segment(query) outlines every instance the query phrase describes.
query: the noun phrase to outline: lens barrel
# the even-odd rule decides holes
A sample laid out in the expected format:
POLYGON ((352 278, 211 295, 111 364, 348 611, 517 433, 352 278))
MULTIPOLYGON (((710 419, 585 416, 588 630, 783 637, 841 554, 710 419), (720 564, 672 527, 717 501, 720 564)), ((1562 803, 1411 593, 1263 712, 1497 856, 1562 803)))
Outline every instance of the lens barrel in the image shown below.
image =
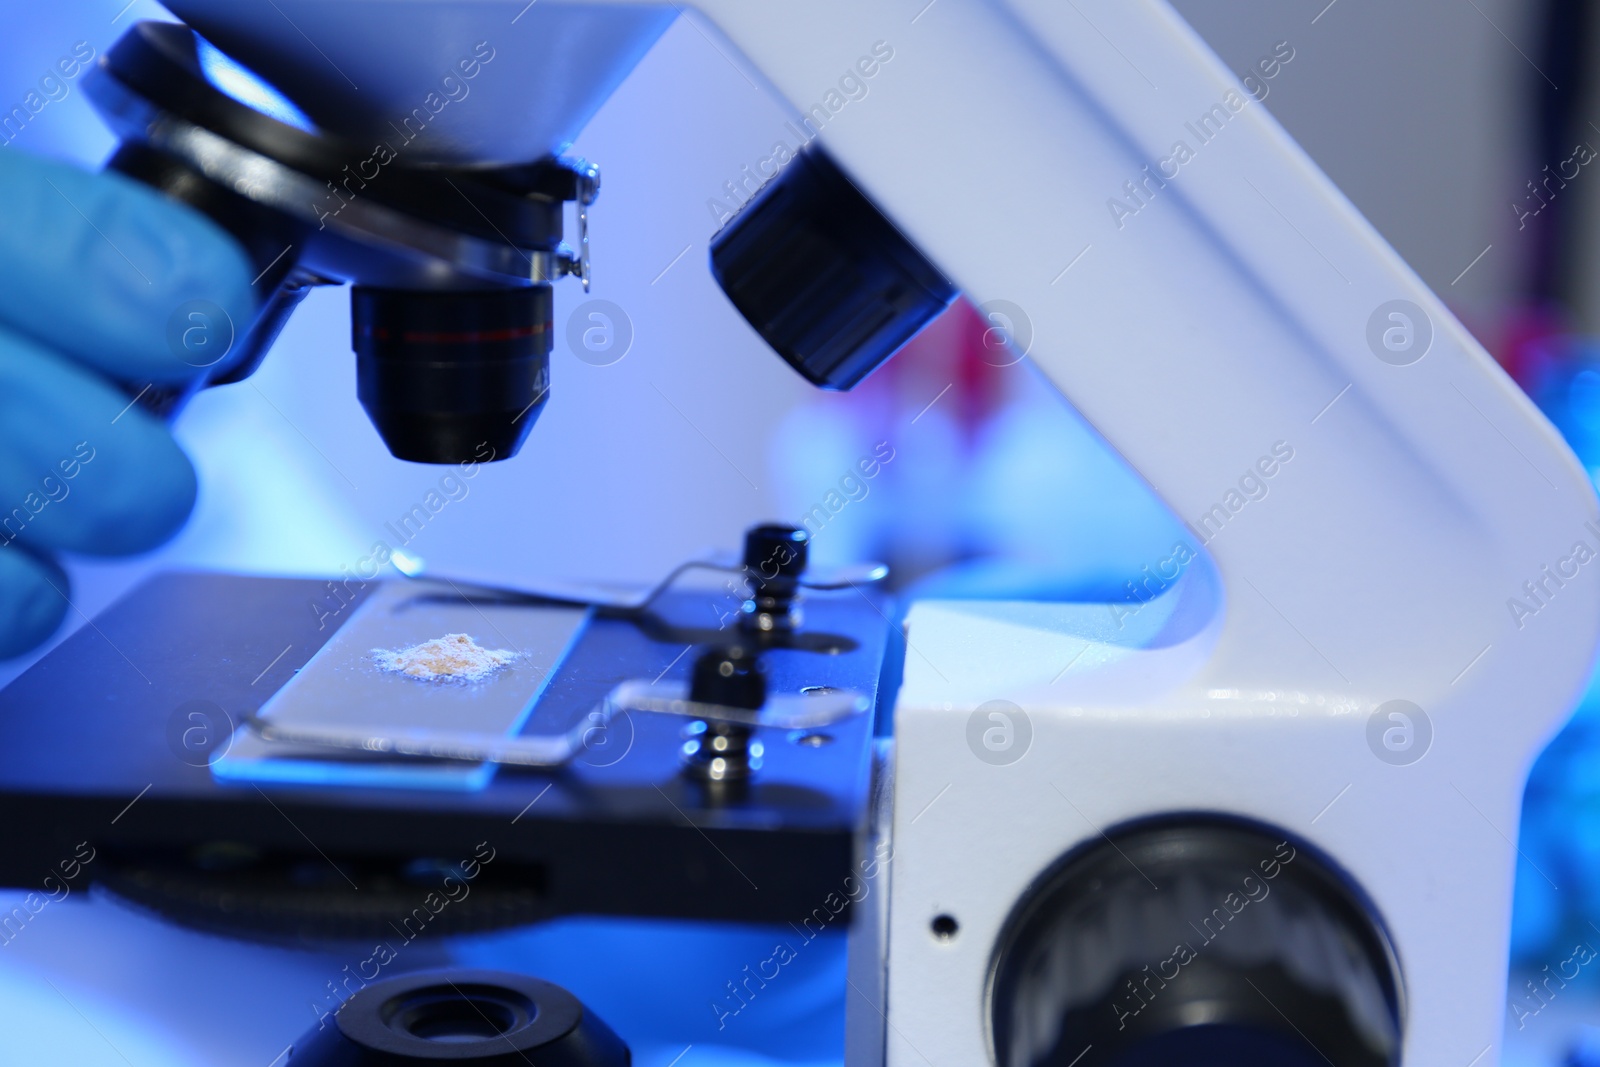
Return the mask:
POLYGON ((813 146, 802 152, 760 190, 711 241, 712 272, 730 301, 773 350, 815 386, 837 391, 853 388, 939 315, 958 294, 954 286, 914 247, 821 149, 813 146))
POLYGON ((549 397, 552 297, 548 284, 528 287, 463 291, 433 291, 356 287, 352 289, 352 344, 357 356, 358 398, 392 454, 402 460, 427 463, 456 463, 506 458, 516 453, 549 397))

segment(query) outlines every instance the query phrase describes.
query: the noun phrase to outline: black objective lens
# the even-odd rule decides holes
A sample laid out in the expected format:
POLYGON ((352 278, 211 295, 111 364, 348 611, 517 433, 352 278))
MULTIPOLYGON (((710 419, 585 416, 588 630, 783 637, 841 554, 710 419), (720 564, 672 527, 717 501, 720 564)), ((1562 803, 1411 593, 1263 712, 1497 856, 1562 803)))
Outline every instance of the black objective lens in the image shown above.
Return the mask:
POLYGON ((358 397, 391 453, 404 461, 450 463, 504 459, 516 454, 549 397, 552 297, 548 284, 528 287, 469 291, 427 291, 356 287, 352 289, 352 344, 358 358, 358 397))
POLYGON ((712 271, 731 302, 769 345, 812 384, 832 390, 850 390, 892 355, 948 306, 958 291, 857 188, 826 153, 815 147, 805 150, 764 187, 711 242, 712 271))

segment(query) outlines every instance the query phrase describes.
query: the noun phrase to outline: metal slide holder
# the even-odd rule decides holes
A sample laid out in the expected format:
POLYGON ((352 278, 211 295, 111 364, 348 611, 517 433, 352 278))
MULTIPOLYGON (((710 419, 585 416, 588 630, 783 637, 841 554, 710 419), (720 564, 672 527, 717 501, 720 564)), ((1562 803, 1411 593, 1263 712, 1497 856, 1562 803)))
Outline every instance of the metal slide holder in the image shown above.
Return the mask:
POLYGON ((870 705, 865 695, 845 689, 816 694, 773 694, 757 709, 693 700, 689 683, 636 680, 620 683, 597 709, 591 711, 569 730, 560 734, 511 737, 436 729, 354 730, 310 724, 275 724, 270 718, 251 717, 245 723, 266 741, 380 757, 490 764, 532 768, 561 768, 591 748, 594 738, 609 730, 615 718, 629 713, 673 716, 743 729, 816 730, 867 711, 870 705))

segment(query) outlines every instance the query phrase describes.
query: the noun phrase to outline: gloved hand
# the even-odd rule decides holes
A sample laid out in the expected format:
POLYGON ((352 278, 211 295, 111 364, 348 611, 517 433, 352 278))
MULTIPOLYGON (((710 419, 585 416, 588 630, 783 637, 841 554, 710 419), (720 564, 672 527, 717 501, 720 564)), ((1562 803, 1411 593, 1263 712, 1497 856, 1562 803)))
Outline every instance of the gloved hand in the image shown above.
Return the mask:
POLYGON ((103 555, 132 554, 156 547, 181 527, 197 495, 194 470, 161 421, 130 405, 131 396, 111 384, 115 381, 176 385, 203 373, 169 344, 169 319, 188 300, 208 300, 221 308, 241 334, 253 314, 252 269, 243 249, 231 236, 200 214, 116 174, 93 174, 0 148, 0 658, 18 655, 48 638, 70 608, 68 580, 52 554, 63 551, 103 555))

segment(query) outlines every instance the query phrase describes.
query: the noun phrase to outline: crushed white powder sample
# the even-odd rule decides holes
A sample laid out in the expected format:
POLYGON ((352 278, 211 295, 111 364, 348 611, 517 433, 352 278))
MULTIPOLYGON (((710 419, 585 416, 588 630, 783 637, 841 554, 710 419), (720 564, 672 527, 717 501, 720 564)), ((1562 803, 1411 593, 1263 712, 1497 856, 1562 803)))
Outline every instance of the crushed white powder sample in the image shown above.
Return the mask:
POLYGON ((482 681, 508 665, 517 658, 517 653, 507 650, 491 650, 478 645, 468 634, 454 633, 406 648, 395 650, 373 649, 373 659, 381 669, 426 681, 482 681))

